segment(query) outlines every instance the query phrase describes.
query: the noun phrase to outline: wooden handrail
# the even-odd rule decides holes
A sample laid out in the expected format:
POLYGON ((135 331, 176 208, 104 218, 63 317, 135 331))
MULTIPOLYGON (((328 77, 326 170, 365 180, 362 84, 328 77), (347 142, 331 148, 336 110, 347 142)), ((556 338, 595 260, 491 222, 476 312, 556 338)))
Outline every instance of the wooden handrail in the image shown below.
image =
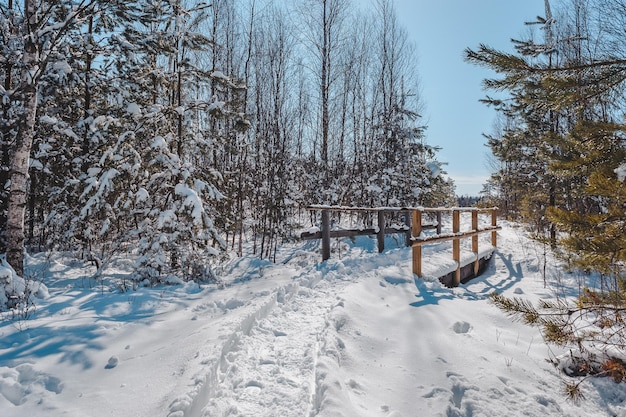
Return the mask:
POLYGON ((480 261, 478 254, 478 235, 488 232, 491 232, 492 247, 496 247, 497 243, 497 230, 502 229, 497 224, 497 208, 490 208, 488 209, 467 210, 465 209, 451 209, 452 213, 452 233, 448 234, 444 234, 438 233, 431 236, 424 236, 414 233, 412 240, 413 273, 420 277, 422 276, 422 245, 431 244, 452 240, 453 244, 452 249, 452 256, 457 265, 450 286, 455 287, 461 284, 461 268, 460 241, 465 238, 472 238, 472 252, 476 254, 472 271, 474 276, 479 275, 480 261), (471 231, 460 232, 460 216, 461 212, 471 212, 472 217, 471 222, 471 231), (483 228, 478 228, 478 213, 491 213, 491 225, 483 228))
POLYGON ((428 207, 377 207, 373 208, 363 207, 335 206, 319 205, 311 205, 306 207, 307 210, 314 211, 322 211, 326 210, 336 212, 376 212, 380 211, 389 212, 407 212, 420 211, 426 213, 449 212, 457 211, 462 212, 491 212, 498 209, 497 207, 488 208, 466 207, 451 207, 453 208, 443 207, 436 208, 428 207))
POLYGON ((450 240, 466 238, 471 237, 476 237, 482 233, 496 231, 502 228, 499 226, 493 227, 492 225, 488 227, 482 228, 475 230, 470 231, 438 235, 427 236, 421 237, 416 237, 412 238, 413 245, 419 245, 439 243, 445 241, 450 241, 450 240))
POLYGON ((301 239, 322 239, 322 257, 324 261, 330 258, 330 238, 335 237, 351 237, 361 235, 376 235, 379 253, 384 251, 384 235, 392 233, 405 233, 408 246, 412 246, 412 272, 422 278, 422 246, 449 240, 453 241, 452 256, 457 265, 451 286, 459 286, 461 278, 460 240, 466 238, 472 238, 472 252, 477 255, 473 267, 474 276, 478 275, 480 263, 478 255, 478 235, 482 233, 491 232, 491 243, 494 248, 497 243, 497 230, 501 229, 497 224, 497 208, 484 208, 462 207, 448 208, 402 207, 380 207, 375 208, 313 205, 306 208, 311 211, 321 211, 321 230, 313 232, 302 232, 301 239), (346 230, 330 230, 330 212, 332 212, 376 213, 378 227, 370 228, 346 230), (385 213, 404 213, 404 227, 396 228, 385 227, 385 213), (452 213, 452 233, 446 234, 441 233, 441 213, 452 213), (460 232, 460 215, 463 211, 471 213, 471 231, 460 232), (478 228, 478 216, 482 213, 491 213, 491 226, 478 228), (436 213, 436 224, 422 224, 423 213, 436 213), (422 232, 427 229, 436 229, 436 234, 431 236, 422 236, 422 232))

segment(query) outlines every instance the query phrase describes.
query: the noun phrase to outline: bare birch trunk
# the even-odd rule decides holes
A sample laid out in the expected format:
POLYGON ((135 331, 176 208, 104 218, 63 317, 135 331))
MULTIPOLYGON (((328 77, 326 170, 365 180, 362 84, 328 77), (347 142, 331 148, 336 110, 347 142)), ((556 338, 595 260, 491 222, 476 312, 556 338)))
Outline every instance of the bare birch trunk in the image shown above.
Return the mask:
POLYGON ((28 185, 28 178, 29 158, 33 142, 37 107, 38 55, 36 33, 36 20, 37 0, 24 0, 24 7, 27 27, 23 58, 23 66, 21 78, 24 108, 19 129, 17 134, 10 172, 10 178, 11 184, 9 192, 7 218, 7 261, 14 269, 18 275, 22 276, 24 268, 24 218, 28 185))

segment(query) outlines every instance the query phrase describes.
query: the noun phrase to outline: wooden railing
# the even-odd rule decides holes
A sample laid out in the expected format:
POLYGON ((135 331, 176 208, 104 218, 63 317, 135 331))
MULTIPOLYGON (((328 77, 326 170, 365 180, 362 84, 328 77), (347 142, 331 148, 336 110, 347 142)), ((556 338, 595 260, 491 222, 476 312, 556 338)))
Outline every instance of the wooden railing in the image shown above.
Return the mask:
POLYGON ((474 277, 478 275, 481 260, 479 256, 478 241, 478 234, 491 232, 491 243, 492 247, 497 247, 497 232, 500 228, 497 224, 497 208, 425 208, 421 207, 399 208, 388 207, 378 208, 346 207, 336 206, 308 206, 309 211, 321 212, 321 230, 301 233, 301 239, 322 239, 322 260, 330 259, 331 247, 331 238, 348 237, 363 235, 377 235, 378 252, 384 252, 384 238, 386 234, 401 233, 406 236, 406 245, 412 247, 412 263, 413 271, 418 277, 422 277, 422 246, 452 240, 452 258, 458 264, 449 285, 458 287, 462 278, 462 270, 460 244, 462 239, 472 238, 472 251, 476 256, 471 272, 474 277), (375 216, 377 226, 355 229, 331 229, 331 213, 359 213, 365 216, 375 216), (442 213, 452 213, 452 233, 442 233, 442 213), (403 215, 403 224, 399 227, 386 227, 386 215, 403 215), (461 231, 461 215, 464 211, 471 213, 471 230, 461 231), (490 226, 479 228, 479 214, 490 215, 490 226), (435 219, 434 223, 423 223, 424 214, 428 214, 435 219), (423 234, 423 230, 435 230, 435 234, 427 235, 423 234))
POLYGON ((477 255, 473 263, 473 276, 479 275, 480 260, 478 242, 478 235, 487 232, 491 232, 491 246, 495 248, 497 245, 497 230, 501 229, 497 225, 497 208, 478 209, 476 208, 452 208, 448 209, 440 208, 422 208, 413 210, 412 233, 412 245, 413 273, 420 277, 422 276, 422 245, 452 240, 452 258, 458 264, 450 286, 458 286, 461 281, 461 259, 460 244, 462 239, 467 238, 472 238, 472 252, 477 255), (452 212, 452 232, 448 234, 443 234, 439 233, 429 236, 422 236, 422 214, 426 212, 434 212, 438 213, 447 212, 452 212), (471 229, 468 231, 461 232, 460 227, 460 216, 462 212, 471 212, 471 229), (479 228, 478 217, 480 213, 488 213, 491 217, 491 225, 483 228, 479 228))

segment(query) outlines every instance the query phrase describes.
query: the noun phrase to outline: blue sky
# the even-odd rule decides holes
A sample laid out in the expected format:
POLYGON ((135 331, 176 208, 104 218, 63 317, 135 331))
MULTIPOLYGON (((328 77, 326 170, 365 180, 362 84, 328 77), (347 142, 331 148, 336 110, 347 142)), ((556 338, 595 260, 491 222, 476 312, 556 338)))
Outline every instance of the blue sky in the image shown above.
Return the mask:
MULTIPOLYGON (((482 184, 491 172, 486 155, 490 154, 482 134, 492 132, 496 112, 477 101, 487 94, 482 90, 481 81, 495 75, 490 71, 470 65, 463 61, 463 50, 468 47, 476 49, 480 43, 508 51, 512 50, 510 38, 522 39, 530 30, 524 23, 545 15, 544 0, 394 0, 398 18, 417 46, 418 66, 425 107, 423 116, 428 127, 427 143, 443 147, 439 154, 440 161, 448 163, 446 170, 455 181, 458 194, 477 195, 482 188, 482 184)), ((371 0, 359 0, 364 3, 371 0)))

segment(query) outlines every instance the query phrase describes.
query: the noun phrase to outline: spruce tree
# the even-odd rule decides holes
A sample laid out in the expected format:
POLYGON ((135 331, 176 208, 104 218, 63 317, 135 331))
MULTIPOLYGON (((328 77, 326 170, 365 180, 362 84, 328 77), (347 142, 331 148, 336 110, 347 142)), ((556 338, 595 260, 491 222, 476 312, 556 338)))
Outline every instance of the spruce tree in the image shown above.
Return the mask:
POLYGON ((113 63, 120 75, 110 94, 116 104, 111 110, 111 123, 106 121, 100 130, 108 129, 113 140, 102 144, 99 162, 89 170, 82 196, 81 227, 75 232, 91 245, 108 245, 107 256, 121 250, 127 251, 130 244, 137 244, 136 278, 152 283, 182 279, 212 280, 211 257, 225 247, 224 242, 214 224, 217 203, 224 195, 217 189, 223 176, 209 164, 215 159, 214 146, 220 138, 204 135, 215 131, 209 128, 214 118, 230 118, 245 126, 240 112, 231 108, 228 102, 220 97, 222 92, 242 88, 216 68, 205 70, 195 65, 192 53, 205 51, 212 41, 192 29, 205 18, 206 6, 184 9, 180 3, 162 2, 141 10, 141 19, 129 24, 114 42, 119 57, 127 57, 113 63), (213 94, 207 97, 203 95, 212 86, 213 94))

